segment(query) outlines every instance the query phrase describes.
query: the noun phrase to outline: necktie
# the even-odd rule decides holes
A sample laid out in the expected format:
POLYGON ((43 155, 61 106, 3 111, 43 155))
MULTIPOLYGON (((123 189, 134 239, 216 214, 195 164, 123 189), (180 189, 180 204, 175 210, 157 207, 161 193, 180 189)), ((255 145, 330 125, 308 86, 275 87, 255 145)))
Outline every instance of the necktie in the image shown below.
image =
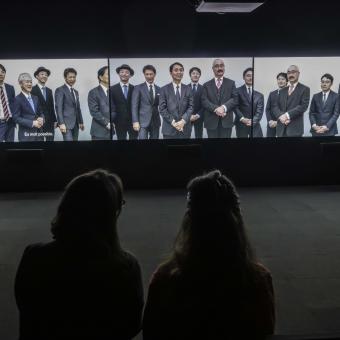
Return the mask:
POLYGON ((11 116, 11 114, 8 107, 5 95, 3 88, 3 86, 0 86, 0 97, 3 109, 4 115, 4 119, 7 121, 11 116))
POLYGON ((294 89, 294 85, 290 85, 288 94, 289 96, 293 93, 294 89))
POLYGON ((326 93, 323 93, 323 105, 325 105, 326 99, 326 93))
POLYGON ((126 100, 128 96, 128 90, 127 85, 123 85, 123 93, 126 100))
POLYGON ((76 108, 77 106, 77 102, 74 90, 71 86, 71 92, 76 108))
POLYGON ((178 102, 180 101, 180 97, 179 86, 178 84, 176 87, 176 98, 178 102))
POLYGON ((33 111, 34 113, 35 111, 35 109, 32 97, 31 97, 29 94, 27 98, 33 111))
POLYGON ((46 102, 46 87, 42 87, 42 90, 43 96, 46 102))
POLYGON ((252 98, 252 92, 250 87, 248 87, 248 94, 250 101, 252 98))
POLYGON ((222 86, 221 80, 219 77, 217 80, 217 89, 220 90, 221 84, 222 86))
POLYGON ((193 90, 195 94, 197 90, 197 84, 193 84, 193 90))
POLYGON ((154 103, 154 96, 153 89, 152 85, 149 85, 149 93, 151 100, 152 103, 154 103))

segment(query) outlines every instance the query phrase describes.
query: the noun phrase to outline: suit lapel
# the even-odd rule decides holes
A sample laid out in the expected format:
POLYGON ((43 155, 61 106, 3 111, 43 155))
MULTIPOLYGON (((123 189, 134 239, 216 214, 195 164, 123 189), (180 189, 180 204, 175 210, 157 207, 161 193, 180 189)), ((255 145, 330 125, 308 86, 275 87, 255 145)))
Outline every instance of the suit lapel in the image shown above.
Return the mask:
POLYGON ((70 90, 67 86, 68 85, 64 85, 64 92, 74 104, 75 102, 76 104, 75 99, 70 90))
POLYGON ((152 104, 151 99, 149 92, 149 89, 147 84, 145 82, 143 85, 143 89, 144 93, 150 104, 152 104))
POLYGON ((297 97, 297 93, 299 92, 300 87, 300 83, 298 83, 295 88, 293 92, 292 91, 291 95, 288 95, 288 100, 287 104, 289 104, 296 95, 297 97))
MULTIPOLYGON (((28 100, 24 94, 22 92, 21 94, 23 101, 23 102, 26 107, 31 113, 35 114, 35 111, 34 112, 28 100)), ((36 102, 35 104, 33 99, 34 107, 35 105, 35 109, 36 111, 36 102)), ((31 94, 32 100, 33 98, 31 94)))
MULTIPOLYGON (((218 91, 215 80, 215 79, 214 77, 211 81, 211 87, 213 92, 215 96, 217 101, 219 100, 218 91)), ((223 81, 222 85, 223 87, 224 79, 223 81)))
POLYGON ((102 87, 99 85, 98 88, 99 95, 107 104, 108 102, 108 95, 106 95, 102 87))
POLYGON ((245 85, 242 86, 242 91, 244 96, 249 104, 250 102, 251 104, 251 99, 249 95, 247 90, 247 86, 245 85))

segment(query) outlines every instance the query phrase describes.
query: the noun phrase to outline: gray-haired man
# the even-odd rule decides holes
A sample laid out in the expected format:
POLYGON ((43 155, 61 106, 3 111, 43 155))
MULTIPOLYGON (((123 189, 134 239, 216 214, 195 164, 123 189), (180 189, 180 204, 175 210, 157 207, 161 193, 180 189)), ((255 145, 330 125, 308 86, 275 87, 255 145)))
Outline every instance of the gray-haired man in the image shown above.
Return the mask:
POLYGON ((38 97, 31 95, 32 87, 32 78, 30 74, 26 73, 21 73, 19 76, 18 81, 22 91, 19 95, 17 95, 14 102, 13 117, 14 122, 18 124, 18 137, 19 141, 43 141, 43 131, 39 129, 41 129, 44 123, 44 116, 41 110, 39 103, 38 97))

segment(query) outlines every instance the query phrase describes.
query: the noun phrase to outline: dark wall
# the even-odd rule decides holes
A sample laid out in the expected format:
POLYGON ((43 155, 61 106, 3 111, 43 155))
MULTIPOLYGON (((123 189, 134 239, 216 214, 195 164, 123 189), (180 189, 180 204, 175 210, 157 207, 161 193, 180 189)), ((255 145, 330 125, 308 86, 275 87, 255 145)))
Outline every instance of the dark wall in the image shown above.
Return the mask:
POLYGON ((268 55, 340 55, 340 47, 337 43, 340 29, 338 22, 340 7, 339 1, 325 0, 321 2, 301 0, 267 0, 264 5, 251 14, 197 14, 192 5, 192 0, 165 0, 159 1, 127 0, 103 1, 89 4, 77 1, 36 1, 27 3, 20 1, 7 1, 1 5, 1 16, 2 26, 6 28, 6 33, 1 36, 0 58, 26 57, 39 58, 49 57, 142 56, 165 56, 268 55))
POLYGON ((99 167, 108 169, 119 174, 128 188, 140 189, 183 187, 191 177, 216 168, 222 169, 238 185, 254 186, 259 185, 300 185, 323 184, 340 184, 340 138, 321 138, 281 139, 245 139, 188 141, 185 145, 182 141, 167 141, 163 140, 156 142, 141 141, 113 142, 102 141, 92 142, 26 143, 0 144, 0 176, 1 180, 0 191, 61 190, 72 177, 86 171, 99 167))
MULTIPOLYGON (((338 22, 340 2, 325 0, 321 2, 289 0, 283 1, 269 0, 252 14, 219 15, 215 14, 196 14, 190 0, 147 1, 137 0, 119 0, 89 4, 77 1, 36 1, 28 3, 20 1, 7 1, 1 5, 1 25, 5 30, 5 34, 1 34, 0 58, 85 58, 89 57, 196 56, 319 56, 340 55, 340 26, 338 22)), ((0 145, 0 190, 61 189, 72 176, 96 167, 108 168, 120 174, 128 187, 139 188, 183 186, 190 177, 206 169, 221 168, 239 185, 331 184, 339 182, 340 164, 339 138, 323 140, 307 138, 299 140, 293 139, 233 140, 217 141, 207 140, 179 145, 175 142, 160 141, 156 143, 140 142, 119 142, 32 144, 0 145)))

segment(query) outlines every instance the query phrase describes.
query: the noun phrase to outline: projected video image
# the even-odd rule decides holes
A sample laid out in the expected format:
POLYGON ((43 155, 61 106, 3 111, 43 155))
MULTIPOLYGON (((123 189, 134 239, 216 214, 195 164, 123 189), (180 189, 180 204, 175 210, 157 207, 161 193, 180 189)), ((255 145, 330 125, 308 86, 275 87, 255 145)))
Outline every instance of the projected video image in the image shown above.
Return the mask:
POLYGON ((340 78, 340 57, 324 58, 255 58, 255 66, 254 89, 264 95, 265 101, 265 116, 260 122, 261 127, 267 137, 300 137, 334 136, 338 134, 339 100, 338 90, 340 78))
POLYGON ((85 59, 11 60, 0 61, 0 142, 108 140, 148 140, 173 139, 287 137, 338 136, 340 58, 255 58, 253 71, 253 58, 141 58, 85 59))
MULTIPOLYGON (((243 71, 252 66, 252 58, 149 58, 139 59, 110 59, 110 66, 111 94, 114 105, 112 114, 114 118, 115 132, 114 139, 122 140, 129 139, 172 139, 217 138, 228 138, 237 136, 237 131, 234 126, 234 122, 237 118, 238 88, 244 84, 243 71)), ((244 110, 248 113, 250 102, 244 110)))
POLYGON ((108 92, 109 82, 107 59, 91 59, 71 60, 51 59, 47 60, 8 60, 0 61, 0 140, 8 142, 18 141, 22 142, 37 141, 70 141, 100 139, 110 139, 111 131, 110 109, 108 92))

